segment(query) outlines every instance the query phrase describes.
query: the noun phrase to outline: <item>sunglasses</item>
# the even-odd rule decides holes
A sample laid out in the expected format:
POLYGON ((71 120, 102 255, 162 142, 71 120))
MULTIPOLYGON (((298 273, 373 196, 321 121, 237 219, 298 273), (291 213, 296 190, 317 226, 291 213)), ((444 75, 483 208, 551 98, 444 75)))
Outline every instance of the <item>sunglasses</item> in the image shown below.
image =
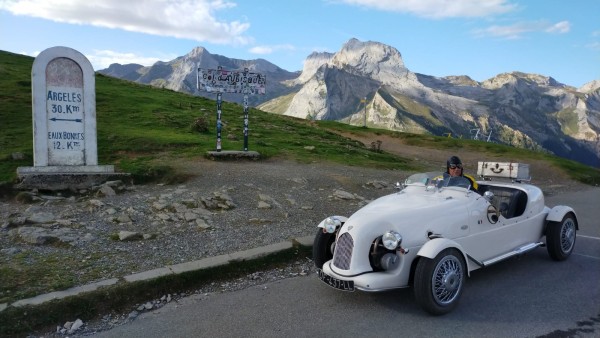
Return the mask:
POLYGON ((459 168, 457 169, 462 169, 462 165, 459 164, 459 165, 452 164, 448 167, 451 169, 455 169, 459 168))

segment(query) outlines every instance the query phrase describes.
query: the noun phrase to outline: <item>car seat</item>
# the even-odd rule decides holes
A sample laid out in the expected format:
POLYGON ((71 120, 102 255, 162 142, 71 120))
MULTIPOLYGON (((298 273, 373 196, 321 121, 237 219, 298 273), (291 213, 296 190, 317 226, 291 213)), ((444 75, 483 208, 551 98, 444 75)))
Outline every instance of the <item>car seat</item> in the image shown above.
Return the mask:
POLYGON ((509 204, 505 202, 501 202, 498 207, 498 210, 503 217, 508 219, 509 218, 510 218, 508 213, 509 211, 509 204))
POLYGON ((524 212, 527 204, 527 196, 524 191, 519 190, 515 190, 511 197, 510 203, 508 207, 507 216, 506 218, 509 218, 521 216, 524 212))

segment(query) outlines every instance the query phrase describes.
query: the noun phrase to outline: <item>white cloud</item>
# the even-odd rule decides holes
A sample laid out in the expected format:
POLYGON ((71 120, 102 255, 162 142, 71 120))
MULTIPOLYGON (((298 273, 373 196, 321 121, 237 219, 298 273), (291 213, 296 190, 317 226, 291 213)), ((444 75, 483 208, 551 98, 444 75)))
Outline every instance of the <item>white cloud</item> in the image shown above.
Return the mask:
POLYGON ((553 25, 552 25, 546 29, 546 32, 553 33, 566 33, 570 31, 570 23, 567 21, 562 21, 553 25))
POLYGON ((87 25, 111 28, 162 36, 166 36, 220 44, 244 45, 250 43, 252 39, 244 34, 251 25, 246 22, 235 21, 227 22, 219 21, 215 14, 219 11, 234 7, 237 4, 224 0, 160 0, 146 1, 136 0, 132 1, 116 0, 23 0, 5 1, 0 0, 0 8, 8 11, 15 15, 21 15, 42 18, 58 22, 87 25))
POLYGON ((585 46, 585 47, 593 50, 597 50, 600 51, 600 42, 593 42, 591 43, 590 43, 586 45, 585 46))
MULTIPOLYGON (((94 50, 90 53, 84 53, 86 58, 90 61, 95 71, 108 68, 111 64, 116 63, 122 64, 122 65, 135 63, 136 64, 140 64, 144 66, 150 66, 159 61, 163 61, 168 62, 180 56, 178 55, 172 54, 157 56, 150 56, 152 57, 138 55, 134 53, 126 53, 107 50, 94 50)), ((28 52, 22 51, 21 54, 33 57, 37 57, 41 51, 28 52)))
POLYGON ((37 57, 41 52, 42 51, 38 51, 30 52, 23 51, 19 52, 20 54, 29 56, 33 57, 37 57))
POLYGON ((285 45, 264 46, 256 46, 250 49, 249 51, 254 54, 260 54, 262 55, 271 54, 277 51, 282 50, 284 50, 293 51, 297 49, 292 45, 288 44, 283 44, 285 45))
POLYGON ((474 30, 473 32, 475 36, 481 37, 490 36, 508 39, 515 39, 522 38, 527 33, 537 32, 556 33, 567 33, 570 29, 570 24, 568 21, 564 21, 553 24, 541 21, 536 22, 521 22, 510 25, 506 25, 502 26, 498 25, 494 25, 484 29, 474 30))
POLYGON ((463 17, 485 17, 493 15, 503 14, 514 10, 518 7, 509 0, 407 0, 336 0, 338 2, 386 11, 398 12, 411 14, 422 17, 438 19, 444 18, 463 17))
POLYGON ((169 61, 175 59, 177 56, 173 54, 169 55, 164 55, 160 57, 150 57, 137 55, 134 53, 125 53, 106 50, 95 50, 90 54, 86 54, 86 56, 96 71, 107 68, 113 63, 126 64, 137 63, 146 66, 152 65, 158 61, 169 61))

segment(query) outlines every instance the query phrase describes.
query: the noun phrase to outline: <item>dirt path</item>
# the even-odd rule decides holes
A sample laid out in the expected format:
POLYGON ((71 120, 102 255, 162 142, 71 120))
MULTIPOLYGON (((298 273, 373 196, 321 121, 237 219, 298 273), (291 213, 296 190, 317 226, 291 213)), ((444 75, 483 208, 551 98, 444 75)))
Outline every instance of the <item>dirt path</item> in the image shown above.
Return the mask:
POLYGON ((544 191, 548 195, 569 191, 575 191, 587 188, 588 186, 573 180, 561 169, 557 168, 545 161, 530 159, 524 161, 521 159, 518 160, 507 157, 491 157, 481 153, 468 151, 464 149, 458 149, 452 150, 427 148, 407 144, 401 139, 385 135, 377 135, 376 138, 362 136, 350 133, 341 133, 341 135, 361 142, 367 146, 370 146, 372 142, 381 141, 380 150, 416 161, 431 170, 445 170, 445 162, 449 157, 454 155, 460 157, 465 167, 465 172, 470 174, 476 177, 478 161, 521 162, 529 164, 530 172, 532 179, 531 183, 540 186, 544 191))

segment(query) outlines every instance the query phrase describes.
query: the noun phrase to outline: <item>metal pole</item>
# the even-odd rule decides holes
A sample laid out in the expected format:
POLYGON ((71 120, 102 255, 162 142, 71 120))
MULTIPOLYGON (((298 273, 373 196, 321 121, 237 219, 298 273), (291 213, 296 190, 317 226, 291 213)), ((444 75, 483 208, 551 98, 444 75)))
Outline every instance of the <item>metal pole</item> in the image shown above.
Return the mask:
POLYGON ((244 94, 243 104, 244 114, 244 125, 243 129, 244 137, 244 151, 248 151, 248 133, 249 129, 248 127, 249 123, 248 110, 248 95, 244 94))
POLYGON ((217 136, 216 151, 219 152, 221 151, 221 130, 222 126, 221 117, 221 111, 222 93, 217 93, 217 136))

